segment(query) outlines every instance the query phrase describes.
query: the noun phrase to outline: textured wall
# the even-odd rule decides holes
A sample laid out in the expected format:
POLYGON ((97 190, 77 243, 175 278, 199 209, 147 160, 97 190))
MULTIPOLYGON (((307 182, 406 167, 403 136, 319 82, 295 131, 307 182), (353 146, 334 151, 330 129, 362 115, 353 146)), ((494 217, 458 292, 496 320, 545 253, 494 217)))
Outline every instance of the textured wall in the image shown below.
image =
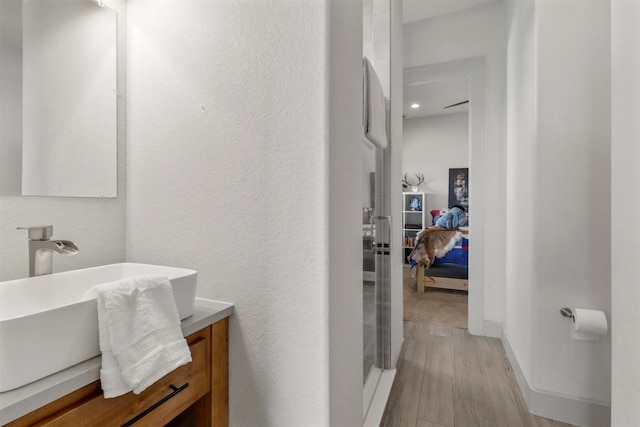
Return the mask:
POLYGON ((559 308, 566 305, 601 310, 611 319, 610 302, 610 205, 610 114, 610 25, 609 2, 605 0, 592 0, 581 2, 538 2, 536 6, 537 84, 534 199, 536 212, 534 235, 534 284, 533 387, 605 403, 610 402, 610 333, 595 344, 571 339, 570 326, 558 313, 559 308))
POLYGON ((640 127, 637 120, 640 115, 640 81, 637 76, 640 71, 640 3, 636 1, 613 1, 611 5, 612 25, 612 109, 612 216, 627 213, 625 220, 612 222, 612 377, 612 426, 640 425, 640 388, 637 383, 640 376, 640 335, 637 330, 640 323, 640 280, 640 269, 636 251, 627 250, 627 242, 640 242, 640 168, 640 127))
POLYGON ((360 165, 360 110, 354 102, 360 92, 362 12, 346 5, 344 22, 332 15, 341 11, 339 1, 328 10, 328 1, 183 2, 131 0, 129 4, 130 96, 127 259, 189 267, 199 271, 198 296, 233 302, 237 310, 230 325, 230 423, 236 425, 347 425, 361 419, 362 366, 359 357, 362 341, 360 234, 360 170, 352 165, 360 165), (352 249, 354 258, 335 259, 329 248, 352 249), (355 208, 353 215, 328 216, 333 204, 341 212, 355 208), (341 386, 347 396, 334 400, 329 395, 341 386), (351 357, 329 356, 333 348, 351 357), (328 53, 328 40, 341 54, 328 53), (334 85, 334 79, 344 79, 344 85, 334 85), (335 104, 337 117, 327 109, 335 104), (356 30, 350 31, 346 23, 351 22, 356 30), (340 95, 348 100, 340 105, 340 95), (340 206, 341 197, 349 202, 340 206))
POLYGON ((609 221, 610 173, 610 74, 609 3, 605 1, 563 2, 516 2, 512 6, 509 52, 508 187, 508 257, 507 314, 505 325, 509 340, 530 387, 535 390, 605 404, 610 401, 610 335, 597 342, 579 341, 571 338, 571 323, 558 314, 561 307, 570 306, 603 310, 611 321, 610 298, 610 230, 609 221))
MULTIPOLYGON (((54 224, 54 238, 73 240, 81 251, 75 256, 69 258, 54 253, 53 266, 54 272, 63 271, 117 262, 125 261, 125 210, 126 170, 127 88, 126 73, 127 61, 126 38, 126 5, 124 0, 105 0, 105 4, 118 12, 118 117, 118 199, 44 197, 0 197, 0 280, 9 280, 28 276, 28 251, 26 231, 18 231, 15 227, 54 224)), ((61 163, 59 167, 64 170, 65 165, 61 163)))

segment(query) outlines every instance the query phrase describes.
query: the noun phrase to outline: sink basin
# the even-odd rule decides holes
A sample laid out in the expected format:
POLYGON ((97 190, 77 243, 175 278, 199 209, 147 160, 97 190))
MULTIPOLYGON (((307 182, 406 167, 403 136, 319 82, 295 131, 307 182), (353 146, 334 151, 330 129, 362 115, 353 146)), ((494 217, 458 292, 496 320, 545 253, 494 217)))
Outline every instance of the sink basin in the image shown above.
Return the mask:
POLYGON ((138 275, 151 274, 163 274, 169 278, 181 321, 192 315, 195 298, 197 271, 187 269, 134 263, 121 263, 9 281, 0 282, 0 393, 14 389, 99 355, 97 309, 95 298, 83 300, 85 293, 95 285, 138 275))

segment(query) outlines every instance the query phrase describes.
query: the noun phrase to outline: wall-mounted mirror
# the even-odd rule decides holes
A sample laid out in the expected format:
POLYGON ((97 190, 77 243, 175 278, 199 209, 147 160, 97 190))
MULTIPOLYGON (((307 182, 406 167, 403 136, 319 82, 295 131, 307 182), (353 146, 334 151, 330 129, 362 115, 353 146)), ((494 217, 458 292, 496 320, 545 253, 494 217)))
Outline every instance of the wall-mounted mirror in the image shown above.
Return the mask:
POLYGON ((91 0, 0 0, 0 89, 1 93, 0 124, 0 186, 2 195, 56 196, 77 197, 117 197, 117 161, 116 12, 91 0))

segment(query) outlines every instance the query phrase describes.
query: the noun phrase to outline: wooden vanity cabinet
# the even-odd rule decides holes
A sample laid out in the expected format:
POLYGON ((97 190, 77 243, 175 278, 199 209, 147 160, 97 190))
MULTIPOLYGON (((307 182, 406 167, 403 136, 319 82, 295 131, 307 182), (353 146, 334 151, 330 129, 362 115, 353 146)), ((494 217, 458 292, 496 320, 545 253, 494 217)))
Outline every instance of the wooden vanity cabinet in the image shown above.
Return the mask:
POLYGON ((168 424, 177 417, 188 412, 189 424, 199 426, 228 426, 228 319, 226 318, 186 337, 192 353, 192 362, 171 372, 137 396, 131 392, 116 398, 104 399, 98 380, 22 417, 8 424, 9 427, 26 426, 68 427, 83 426, 162 426, 168 424))

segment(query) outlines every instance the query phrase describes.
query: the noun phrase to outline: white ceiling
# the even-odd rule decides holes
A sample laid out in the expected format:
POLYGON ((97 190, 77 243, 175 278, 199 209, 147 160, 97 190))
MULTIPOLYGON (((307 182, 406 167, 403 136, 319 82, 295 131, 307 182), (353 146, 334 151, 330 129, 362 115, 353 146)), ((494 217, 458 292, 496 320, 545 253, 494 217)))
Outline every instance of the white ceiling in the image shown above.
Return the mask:
MULTIPOLYGON (((458 106, 446 109, 444 107, 469 99, 468 94, 468 83, 466 79, 440 81, 408 87, 404 86, 404 106, 403 111, 405 118, 411 118, 468 112, 468 103, 458 106), (414 103, 420 104, 420 108, 416 109, 409 108, 414 103)), ((432 18, 447 14, 461 11, 467 9, 488 4, 499 0, 403 0, 403 20, 404 24, 432 18)))
POLYGON ((467 79, 460 78, 421 84, 412 86, 404 85, 403 98, 403 112, 406 119, 419 117, 468 112, 468 104, 464 104, 459 106, 444 109, 444 107, 460 102, 468 100, 468 86, 467 79), (409 108, 414 103, 418 103, 420 107, 416 109, 409 108))

